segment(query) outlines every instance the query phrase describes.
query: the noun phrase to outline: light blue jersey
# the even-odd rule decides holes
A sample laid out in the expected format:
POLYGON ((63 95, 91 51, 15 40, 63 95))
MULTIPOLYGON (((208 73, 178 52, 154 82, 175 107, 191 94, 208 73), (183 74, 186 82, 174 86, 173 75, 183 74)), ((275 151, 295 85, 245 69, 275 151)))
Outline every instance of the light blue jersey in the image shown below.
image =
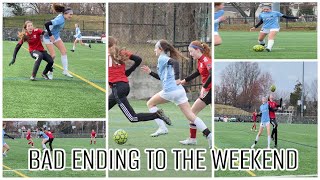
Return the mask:
POLYGON ((261 123, 266 123, 270 122, 269 111, 269 104, 267 103, 265 103, 261 105, 260 108, 260 112, 262 113, 261 118, 261 123))
MULTIPOLYGON (((216 12, 215 12, 214 16, 214 20, 218 20, 217 19, 224 15, 224 10, 220 10, 216 12)), ((220 22, 216 21, 214 23, 214 32, 218 32, 219 27, 219 23, 220 22)))
POLYGON ((49 138, 44 132, 40 131, 39 133, 39 137, 40 136, 44 139, 49 139, 49 138))
POLYGON ((4 130, 3 128, 2 135, 3 133, 2 138, 3 145, 7 144, 6 143, 4 140, 4 137, 6 133, 4 130))
POLYGON ((76 34, 73 36, 76 38, 81 38, 82 37, 81 32, 79 27, 77 27, 75 31, 76 34))
MULTIPOLYGON (((64 28, 65 22, 65 20, 63 14, 59 14, 57 17, 52 20, 51 19, 52 25, 49 26, 51 32, 55 39, 61 38, 60 37, 60 31, 64 28)), ((49 35, 47 33, 44 37, 47 39, 49 39, 49 35)))
POLYGON ((162 87, 165 92, 169 92, 181 89, 183 89, 182 85, 177 85, 176 82, 174 74, 174 70, 172 66, 173 65, 168 65, 168 62, 171 58, 167 55, 163 53, 159 56, 158 60, 157 69, 160 79, 162 83, 162 87))
POLYGON ((269 12, 263 12, 259 15, 259 19, 263 21, 263 27, 261 28, 265 29, 269 29, 280 28, 279 23, 279 17, 281 17, 284 15, 281 13, 276 11, 273 11, 269 12))

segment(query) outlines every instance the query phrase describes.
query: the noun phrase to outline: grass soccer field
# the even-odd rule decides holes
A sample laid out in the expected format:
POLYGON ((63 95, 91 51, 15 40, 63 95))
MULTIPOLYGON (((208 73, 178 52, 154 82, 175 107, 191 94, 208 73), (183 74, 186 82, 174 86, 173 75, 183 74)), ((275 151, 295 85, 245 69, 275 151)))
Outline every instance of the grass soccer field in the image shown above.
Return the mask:
MULTIPOLYGON (((317 125, 309 124, 279 124, 278 131, 278 149, 283 148, 294 148, 298 150, 299 154, 299 165, 298 170, 294 171, 251 171, 257 176, 285 176, 296 175, 294 176, 303 175, 317 175, 317 125)), ((231 123, 215 122, 215 146, 222 149, 229 148, 249 148, 254 142, 257 132, 251 131, 252 123, 231 123)), ((248 172, 244 171, 215 171, 215 177, 228 177, 251 176, 248 172)), ((266 148, 267 144, 267 138, 266 131, 265 129, 257 144, 255 148, 266 148)), ((275 144, 271 141, 271 148, 275 144)))
MULTIPOLYGON (((301 32, 297 31, 287 32, 279 32, 275 40, 275 43, 271 52, 264 51, 258 52, 253 51, 253 46, 258 44, 257 40, 259 31, 251 32, 229 32, 221 31, 219 33, 223 41, 221 45, 215 47, 215 59, 317 59, 317 32, 301 32)), ((265 39, 265 40, 267 44, 267 39, 265 39)))
MULTIPOLYGON (((11 150, 7 153, 8 157, 3 158, 3 177, 19 177, 23 176, 32 177, 106 177, 106 171, 73 171, 70 169, 71 165, 71 148, 84 148, 88 149, 93 148, 105 148, 106 143, 105 138, 97 138, 97 145, 90 145, 90 138, 55 138, 53 142, 53 148, 61 148, 65 150, 66 154, 66 169, 62 171, 28 171, 28 159, 27 155, 29 146, 26 139, 19 139, 21 138, 13 140, 9 139, 5 139, 6 143, 10 146, 11 150)), ((43 139, 38 139, 34 138, 35 148, 41 148, 41 140, 43 139)))
MULTIPOLYGON (((168 126, 169 134, 156 137, 150 137, 149 135, 157 130, 157 124, 153 121, 138 123, 130 123, 117 106, 109 111, 109 148, 139 148, 141 155, 141 170, 136 172, 124 171, 109 171, 109 177, 127 177, 131 176, 136 177, 204 177, 212 177, 211 164, 211 160, 207 140, 203 137, 201 132, 197 133, 198 143, 196 146, 186 146, 180 145, 179 141, 186 139, 189 135, 189 124, 186 119, 180 111, 179 108, 172 103, 168 103, 160 106, 164 111, 172 120, 173 126, 168 126), (207 170, 205 172, 189 171, 175 171, 173 165, 173 157, 171 153, 171 148, 205 148, 207 149, 205 166, 207 166, 207 170), (148 172, 146 164, 147 160, 143 150, 146 148, 165 148, 168 155, 168 166, 166 171, 159 172, 155 171, 148 172), (126 144, 122 145, 116 144, 113 140, 113 133, 119 129, 124 129, 128 134, 128 140, 126 144)), ((211 109, 208 105, 199 115, 199 116, 211 130, 211 109)), ((130 100, 130 102, 137 113, 140 112, 149 112, 145 101, 130 100)))
POLYGON ((62 75, 60 53, 56 47, 56 56, 54 70, 54 80, 45 80, 40 76, 47 62, 43 61, 42 62, 37 75, 37 81, 29 81, 34 62, 29 53, 25 48, 28 48, 27 44, 23 45, 18 54, 14 65, 9 66, 16 43, 5 41, 3 44, 3 117, 6 118, 101 118, 105 117, 105 92, 102 91, 105 87, 105 74, 106 70, 105 66, 106 60, 105 54, 106 48, 105 44, 92 44, 92 49, 83 46, 77 45, 76 52, 71 53, 72 43, 65 43, 68 52, 69 70, 78 76, 71 78, 62 75), (87 80, 94 84, 84 82, 87 80), (102 90, 96 89, 98 85, 102 90))

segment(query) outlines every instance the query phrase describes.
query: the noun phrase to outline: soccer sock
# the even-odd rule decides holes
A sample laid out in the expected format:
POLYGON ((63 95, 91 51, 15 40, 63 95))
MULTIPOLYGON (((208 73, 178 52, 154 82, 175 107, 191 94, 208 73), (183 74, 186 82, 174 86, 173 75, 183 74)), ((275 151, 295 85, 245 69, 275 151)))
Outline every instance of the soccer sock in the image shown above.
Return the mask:
POLYGON ((96 144, 96 141, 94 141, 94 144, 96 144))
POLYGON ((270 148, 270 146, 271 136, 268 136, 268 148, 270 148))
POLYGON ((29 144, 31 144, 30 140, 28 143, 29 144))
POLYGON ((271 50, 274 44, 274 40, 268 40, 268 43, 267 48, 271 50))
MULTIPOLYGON (((164 121, 158 118, 156 118, 155 121, 159 127, 159 128, 163 129, 167 129, 165 124, 164 121)), ((158 109, 155 105, 153 108, 152 106, 149 110, 150 113, 155 113, 159 110, 158 109)))
POLYGON ((259 139, 259 135, 257 135, 255 141, 255 143, 256 145, 259 139))
POLYGON ((258 40, 258 43, 261 45, 265 45, 265 41, 263 39, 262 41, 258 40))
POLYGON ((46 149, 46 145, 44 144, 42 144, 43 149, 46 149))
POLYGON ((90 144, 92 144, 92 140, 91 139, 90 144))
POLYGON ((61 60, 63 67, 63 68, 66 73, 68 70, 68 62, 67 55, 61 55, 61 60))
POLYGON ((32 146, 34 146, 34 143, 31 143, 32 146))
POLYGON ((89 47, 89 44, 88 43, 84 43, 85 46, 89 47))
POLYGON ((75 50, 75 46, 74 45, 72 50, 75 50))
POLYGON ((196 117, 196 118, 193 123, 196 125, 197 129, 198 129, 203 132, 203 133, 206 137, 211 133, 210 131, 204 123, 199 117, 196 117))
POLYGON ((190 138, 195 139, 196 138, 197 128, 195 124, 191 123, 190 124, 190 138))

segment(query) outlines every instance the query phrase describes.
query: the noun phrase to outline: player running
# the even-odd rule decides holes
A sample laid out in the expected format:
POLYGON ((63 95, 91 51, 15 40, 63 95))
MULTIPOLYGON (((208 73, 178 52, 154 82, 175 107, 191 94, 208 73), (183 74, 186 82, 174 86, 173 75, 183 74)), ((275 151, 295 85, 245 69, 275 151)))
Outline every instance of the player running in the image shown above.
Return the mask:
POLYGON ((28 128, 26 138, 28 142, 28 145, 31 145, 32 148, 34 148, 34 144, 31 134, 31 130, 29 129, 28 128))
POLYGON ((91 48, 91 44, 85 43, 82 42, 82 37, 80 29, 78 24, 75 24, 76 31, 75 29, 76 34, 74 35, 75 39, 74 44, 73 42, 73 47, 71 51, 74 52, 75 50, 76 44, 79 42, 82 46, 86 46, 90 48, 91 48))
POLYGON ((130 92, 130 88, 128 78, 133 71, 141 64, 142 60, 140 57, 128 51, 124 50, 120 50, 117 46, 117 41, 114 37, 109 37, 108 42, 108 53, 109 51, 108 60, 109 65, 108 69, 109 73, 108 79, 109 85, 113 92, 109 95, 108 102, 108 106, 109 110, 117 104, 123 113, 128 119, 131 123, 146 121, 154 120, 158 118, 161 119, 170 125, 171 123, 170 119, 166 116, 162 110, 156 110, 149 113, 136 113, 130 104, 127 98, 130 92), (126 69, 126 62, 129 60, 133 61, 134 63, 130 68, 126 69))
POLYGON ((262 5, 262 11, 259 16, 260 22, 255 26, 250 29, 250 31, 254 30, 260 26, 262 24, 263 24, 258 37, 258 43, 263 46, 265 46, 265 42, 264 40, 267 35, 268 35, 268 43, 266 49, 269 53, 271 51, 274 44, 274 41, 276 36, 280 29, 279 21, 279 17, 282 17, 288 19, 298 19, 302 17, 295 17, 287 16, 281 13, 276 11, 272 11, 271 6, 272 5, 264 5, 266 4, 262 5))
POLYGON ((46 127, 44 131, 45 133, 49 138, 49 140, 44 143, 47 144, 49 142, 50 151, 53 151, 52 142, 53 144, 54 137, 51 131, 47 130, 47 129, 46 127))
POLYGON ((33 23, 30 21, 26 21, 23 27, 22 32, 19 32, 18 36, 20 39, 14 50, 12 61, 9 63, 9 67, 15 63, 17 55, 24 42, 27 42, 29 47, 29 52, 31 56, 31 57, 35 59, 33 70, 30 79, 32 81, 36 80, 36 75, 37 73, 42 60, 46 61, 47 63, 46 67, 42 73, 42 77, 47 80, 50 78, 47 75, 48 71, 52 69, 53 63, 54 63, 52 58, 47 52, 44 48, 41 41, 41 37, 44 33, 45 32, 41 29, 33 27, 33 23))
POLYGON ((280 100, 280 104, 278 105, 274 100, 274 98, 272 94, 270 94, 268 103, 269 105, 269 109, 270 123, 272 124, 273 128, 271 135, 272 140, 274 140, 275 144, 274 148, 275 147, 276 149, 277 145, 278 133, 277 133, 278 131, 277 130, 278 124, 276 120, 276 116, 275 112, 279 109, 278 108, 282 107, 282 97, 280 100))
POLYGON ((257 115, 258 115, 256 111, 257 110, 255 110, 252 115, 253 125, 251 129, 252 132, 254 128, 255 131, 257 131, 256 127, 257 115))
POLYGON ((41 139, 42 137, 42 148, 43 150, 47 148, 46 145, 47 141, 49 141, 49 136, 48 135, 44 133, 42 128, 41 128, 39 129, 38 130, 38 135, 41 139))
MULTIPOLYGON (((154 52, 158 58, 158 62, 157 67, 158 73, 152 72, 148 66, 142 66, 142 70, 157 79, 161 81, 163 90, 153 96, 147 103, 148 108, 152 111, 158 110, 157 105, 162 104, 169 102, 175 103, 188 120, 195 124, 198 129, 201 130, 207 139, 209 144, 209 148, 213 147, 212 146, 212 134, 203 121, 192 112, 186 93, 181 83, 179 76, 179 64, 178 59, 184 58, 179 51, 178 51, 170 44, 165 40, 161 40, 156 43, 154 52)), ((158 129, 157 131, 162 130, 158 129)))
POLYGON ((224 9, 224 3, 217 3, 219 2, 215 3, 214 4, 215 11, 214 16, 214 46, 217 46, 222 44, 222 40, 218 32, 219 27, 219 23, 227 19, 226 18, 224 15, 223 17, 224 13, 223 7, 224 9))
MULTIPOLYGON (((192 58, 198 62, 196 71, 181 81, 181 84, 184 85, 199 76, 201 76, 201 79, 202 85, 199 98, 195 101, 191 108, 192 112, 196 115, 206 107, 206 106, 211 104, 212 97, 211 82, 212 69, 211 50, 209 46, 205 43, 203 43, 199 41, 195 41, 191 42, 188 48, 190 54, 192 58)), ((193 145, 197 144, 196 138, 197 130, 197 129, 194 123, 190 122, 190 137, 185 140, 179 142, 182 144, 187 145, 193 145)))
POLYGON ((93 140, 95 145, 96 143, 96 133, 94 129, 92 129, 91 136, 90 135, 91 140, 90 141, 90 146, 92 143, 93 140))
MULTIPOLYGON (((52 8, 54 11, 59 13, 59 15, 52 20, 45 23, 45 27, 47 31, 47 32, 43 37, 43 41, 49 51, 49 52, 53 59, 55 59, 55 53, 54 46, 55 46, 59 49, 61 56, 61 60, 63 68, 63 72, 62 74, 66 76, 71 78, 73 77, 68 71, 68 64, 67 51, 65 46, 64 43, 60 37, 60 31, 64 28, 65 22, 65 20, 71 20, 73 13, 72 9, 71 8, 56 4, 52 4, 52 8)), ((53 80, 53 73, 52 68, 50 72, 49 70, 48 77, 53 80)))
POLYGON ((254 144, 250 147, 253 148, 254 148, 258 141, 262 133, 264 128, 266 127, 267 131, 268 139, 268 143, 267 147, 269 150, 270 146, 271 137, 270 134, 270 124, 269 109, 269 105, 266 98, 264 96, 262 99, 262 105, 260 107, 260 111, 259 116, 261 116, 261 121, 259 131, 257 135, 254 144))
POLYGON ((3 156, 3 157, 7 157, 7 153, 10 149, 9 145, 4 141, 4 137, 7 136, 7 137, 12 139, 14 140, 15 138, 7 134, 6 133, 4 129, 6 128, 6 123, 3 123, 3 132, 2 130, 3 135, 1 136, 3 136, 2 140, 3 144, 3 150, 2 148, 3 156))

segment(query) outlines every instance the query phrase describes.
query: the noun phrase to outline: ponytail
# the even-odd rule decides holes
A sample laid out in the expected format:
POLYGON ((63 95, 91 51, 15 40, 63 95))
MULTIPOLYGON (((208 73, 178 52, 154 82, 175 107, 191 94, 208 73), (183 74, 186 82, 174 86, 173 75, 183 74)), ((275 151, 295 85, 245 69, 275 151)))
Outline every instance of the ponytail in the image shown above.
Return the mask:
POLYGON ((208 44, 204 43, 205 42, 196 41, 192 41, 190 44, 191 47, 195 49, 199 49, 203 54, 205 56, 210 58, 211 60, 211 50, 208 44))
POLYGON ((108 48, 114 47, 113 49, 109 49, 109 53, 114 63, 115 62, 117 64, 124 64, 129 58, 129 57, 126 53, 122 53, 125 51, 125 48, 120 49, 120 48, 116 46, 117 44, 117 39, 111 36, 109 36, 108 41, 108 48))
POLYGON ((73 11, 72 10, 70 7, 66 7, 60 4, 53 3, 52 6, 52 10, 57 13, 62 13, 66 14, 73 11))
POLYGON ((170 57, 176 60, 179 60, 188 59, 188 58, 182 55, 182 53, 175 48, 174 49, 173 45, 169 44, 169 42, 165 40, 162 39, 157 42, 156 46, 160 49, 166 54, 170 57))

